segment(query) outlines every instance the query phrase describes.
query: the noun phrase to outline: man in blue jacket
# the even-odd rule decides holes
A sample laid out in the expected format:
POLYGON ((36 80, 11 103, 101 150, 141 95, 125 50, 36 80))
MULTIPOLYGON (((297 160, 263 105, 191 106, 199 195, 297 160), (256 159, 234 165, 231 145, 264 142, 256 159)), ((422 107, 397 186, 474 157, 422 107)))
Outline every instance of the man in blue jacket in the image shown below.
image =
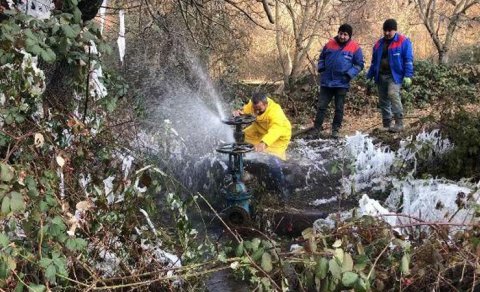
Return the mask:
POLYGON ((379 106, 382 114, 383 128, 387 129, 391 132, 399 132, 403 130, 403 108, 400 95, 401 86, 409 87, 412 83, 413 69, 413 51, 411 41, 405 36, 397 33, 397 22, 393 19, 387 19, 383 25, 384 37, 377 41, 373 48, 372 60, 371 65, 367 74, 367 79, 374 79, 377 85, 379 94, 379 106), (395 121, 395 126, 391 125, 392 117, 395 121))
POLYGON ((332 138, 338 138, 343 119, 344 105, 345 97, 349 88, 349 83, 364 68, 364 60, 362 51, 359 45, 351 39, 353 30, 349 24, 342 24, 339 28, 337 36, 329 41, 324 47, 319 58, 317 70, 321 75, 320 89, 318 107, 314 124, 314 131, 321 135, 323 122, 328 105, 333 97, 335 102, 335 113, 332 125, 332 138))

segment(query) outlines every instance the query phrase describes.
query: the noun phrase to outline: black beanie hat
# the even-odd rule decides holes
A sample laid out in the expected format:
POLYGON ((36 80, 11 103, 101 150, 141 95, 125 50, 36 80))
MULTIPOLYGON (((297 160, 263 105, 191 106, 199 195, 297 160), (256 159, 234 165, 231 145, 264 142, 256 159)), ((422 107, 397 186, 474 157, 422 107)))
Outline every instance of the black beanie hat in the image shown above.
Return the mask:
POLYGON ((388 19, 384 22, 383 26, 383 30, 385 31, 389 31, 393 30, 397 31, 397 23, 395 19, 388 19))
POLYGON ((353 32, 352 26, 351 25, 344 23, 346 24, 342 24, 339 28, 338 32, 344 32, 348 34, 351 39, 353 32))

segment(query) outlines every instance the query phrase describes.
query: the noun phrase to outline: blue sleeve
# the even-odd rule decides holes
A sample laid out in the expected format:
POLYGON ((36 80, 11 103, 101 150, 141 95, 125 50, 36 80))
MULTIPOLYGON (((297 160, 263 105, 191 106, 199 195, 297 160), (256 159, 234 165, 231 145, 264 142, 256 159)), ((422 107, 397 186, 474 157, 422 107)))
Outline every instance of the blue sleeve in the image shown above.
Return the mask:
POLYGON ((366 79, 371 79, 375 77, 376 68, 375 67, 376 55, 375 44, 372 51, 372 53, 371 64, 367 73, 366 79))
POLYGON ((361 49, 362 48, 358 48, 353 57, 352 63, 352 67, 347 71, 347 75, 349 75, 350 79, 352 79, 359 74, 362 69, 363 71, 364 65, 364 60, 363 53, 361 49))
POLYGON ((402 50, 403 56, 403 67, 405 68, 404 77, 413 77, 414 73, 413 62, 414 58, 413 53, 413 49, 411 41, 407 38, 403 44, 403 52, 402 50))
POLYGON ((325 59, 326 47, 323 47, 322 51, 320 55, 317 67, 317 72, 321 73, 321 72, 325 71, 325 59))

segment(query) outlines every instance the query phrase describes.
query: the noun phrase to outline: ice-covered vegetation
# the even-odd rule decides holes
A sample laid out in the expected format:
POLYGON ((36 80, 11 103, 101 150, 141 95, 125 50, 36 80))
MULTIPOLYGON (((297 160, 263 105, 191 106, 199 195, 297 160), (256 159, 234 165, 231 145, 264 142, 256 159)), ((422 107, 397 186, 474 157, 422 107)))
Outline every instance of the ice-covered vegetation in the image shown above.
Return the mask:
MULTIPOLYGON (((474 108, 456 109, 478 97, 478 68, 470 65, 452 67, 419 61, 413 87, 403 94, 407 106, 443 102, 440 116, 429 116, 422 130, 402 138, 395 150, 360 132, 341 141, 295 139, 288 153, 295 168, 286 177, 296 185, 294 196, 307 192, 314 195, 304 202, 306 206, 319 209, 329 205, 341 205, 345 200, 358 201, 358 206, 317 221, 297 238, 283 238, 272 232, 272 222, 258 215, 249 231, 256 235, 245 236, 225 225, 214 205, 226 171, 225 157, 215 153, 217 143, 233 141, 231 128, 220 120, 248 99, 252 88, 236 84, 254 34, 265 12, 277 29, 267 31, 277 35, 280 59, 272 63, 279 67, 273 70, 265 62, 241 76, 258 76, 258 72, 271 71, 271 77, 289 81, 278 99, 294 123, 301 123, 304 115, 310 116, 316 89, 301 83, 295 92, 307 51, 318 29, 328 35, 328 28, 318 28, 320 17, 299 34, 290 36, 280 12, 290 1, 270 2, 265 0, 245 7, 234 1, 165 1, 124 1, 0 1, 0 291, 106 290, 204 290, 208 276, 226 270, 257 291, 317 290, 328 291, 351 289, 358 291, 449 289, 478 289, 479 211, 479 120, 474 108), (90 20, 99 12, 99 26, 90 20), (109 40, 118 52, 112 57, 109 40)), ((363 90, 362 76, 354 82, 351 93, 361 97, 350 101, 356 109, 373 105, 363 90)), ((308 17, 331 12, 328 0, 312 15, 287 14, 308 26, 308 17)), ((275 55, 262 39, 262 53, 252 59, 266 60, 275 55)), ((248 159, 263 163, 260 155, 250 155, 248 159)), ((316 79, 314 75, 307 73, 305 79, 316 79)), ((267 191, 261 185, 256 193, 267 191)))

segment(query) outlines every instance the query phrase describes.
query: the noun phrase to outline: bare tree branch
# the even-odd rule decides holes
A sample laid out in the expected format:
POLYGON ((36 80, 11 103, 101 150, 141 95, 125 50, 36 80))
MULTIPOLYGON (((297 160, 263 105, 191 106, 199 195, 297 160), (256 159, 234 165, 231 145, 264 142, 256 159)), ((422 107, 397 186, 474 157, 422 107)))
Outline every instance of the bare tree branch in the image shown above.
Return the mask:
POLYGON ((271 12, 269 7, 268 0, 262 0, 262 4, 265 12, 268 18, 270 23, 273 24, 274 24, 274 20, 271 12))

